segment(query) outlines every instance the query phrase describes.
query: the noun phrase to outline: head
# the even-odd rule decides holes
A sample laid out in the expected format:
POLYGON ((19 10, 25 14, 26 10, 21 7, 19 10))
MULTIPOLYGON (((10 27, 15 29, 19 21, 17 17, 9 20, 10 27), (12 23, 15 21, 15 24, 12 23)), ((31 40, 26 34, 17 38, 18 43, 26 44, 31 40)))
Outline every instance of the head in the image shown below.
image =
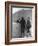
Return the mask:
POLYGON ((30 20, 30 17, 28 17, 27 20, 30 20))
POLYGON ((20 21, 20 18, 19 19, 20 21))
POLYGON ((24 19, 22 16, 22 21, 24 19))

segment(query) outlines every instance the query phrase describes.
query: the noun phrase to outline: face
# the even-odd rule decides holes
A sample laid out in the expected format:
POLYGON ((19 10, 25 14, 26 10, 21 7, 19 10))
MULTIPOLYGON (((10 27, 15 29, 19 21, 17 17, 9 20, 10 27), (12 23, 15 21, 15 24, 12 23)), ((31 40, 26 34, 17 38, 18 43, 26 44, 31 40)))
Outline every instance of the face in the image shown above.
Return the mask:
POLYGON ((29 20, 30 20, 30 17, 26 18, 29 20))

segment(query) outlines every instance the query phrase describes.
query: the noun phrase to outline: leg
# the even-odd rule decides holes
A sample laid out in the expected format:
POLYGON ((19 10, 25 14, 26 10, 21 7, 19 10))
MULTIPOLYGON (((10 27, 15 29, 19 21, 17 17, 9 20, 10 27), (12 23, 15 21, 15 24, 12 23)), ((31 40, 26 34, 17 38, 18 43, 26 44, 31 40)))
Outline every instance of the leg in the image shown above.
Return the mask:
POLYGON ((27 33, 31 32, 29 30, 29 29, 29 27, 27 33))

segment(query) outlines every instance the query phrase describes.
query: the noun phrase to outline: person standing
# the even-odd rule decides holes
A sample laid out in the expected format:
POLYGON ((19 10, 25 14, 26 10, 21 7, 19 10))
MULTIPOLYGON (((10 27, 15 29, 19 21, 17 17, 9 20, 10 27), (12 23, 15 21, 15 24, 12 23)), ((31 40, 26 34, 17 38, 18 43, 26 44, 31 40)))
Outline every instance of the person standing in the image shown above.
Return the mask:
POLYGON ((30 17, 28 17, 27 20, 27 26, 26 24, 27 29, 27 33, 31 32, 30 31, 31 25, 30 21, 30 17))
POLYGON ((25 27, 26 22, 25 21, 23 17, 22 16, 20 21, 21 27, 21 37, 24 37, 25 27))
POLYGON ((21 16, 21 21, 20 19, 16 21, 19 23, 20 23, 21 29, 20 28, 21 34, 20 38, 21 37, 24 37, 25 27, 26 23, 23 16, 22 18, 21 16), (19 20, 20 20, 20 21, 19 22, 19 20))

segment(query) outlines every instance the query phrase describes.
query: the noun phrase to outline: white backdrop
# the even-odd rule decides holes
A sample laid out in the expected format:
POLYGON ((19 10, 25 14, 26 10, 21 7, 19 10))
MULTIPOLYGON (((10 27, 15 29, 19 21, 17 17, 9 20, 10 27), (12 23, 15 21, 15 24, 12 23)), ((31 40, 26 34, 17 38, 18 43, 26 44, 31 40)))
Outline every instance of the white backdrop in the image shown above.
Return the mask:
MULTIPOLYGON (((0 46, 5 46, 5 0, 0 0, 0 46)), ((27 44, 22 44, 12 45, 15 46, 38 46, 38 43, 31 43, 27 44)), ((38 3, 38 0, 11 0, 13 1, 25 2, 29 2, 38 3)), ((9 46, 11 46, 10 44, 9 46)), ((6 0, 6 1, 7 1, 8 0, 6 0)), ((37 19, 37 21, 38 21, 38 20, 37 19)), ((7 45, 6 44, 6 46, 7 46, 7 45)), ((9 1, 10 1, 10 0, 9 0, 9 1)))

